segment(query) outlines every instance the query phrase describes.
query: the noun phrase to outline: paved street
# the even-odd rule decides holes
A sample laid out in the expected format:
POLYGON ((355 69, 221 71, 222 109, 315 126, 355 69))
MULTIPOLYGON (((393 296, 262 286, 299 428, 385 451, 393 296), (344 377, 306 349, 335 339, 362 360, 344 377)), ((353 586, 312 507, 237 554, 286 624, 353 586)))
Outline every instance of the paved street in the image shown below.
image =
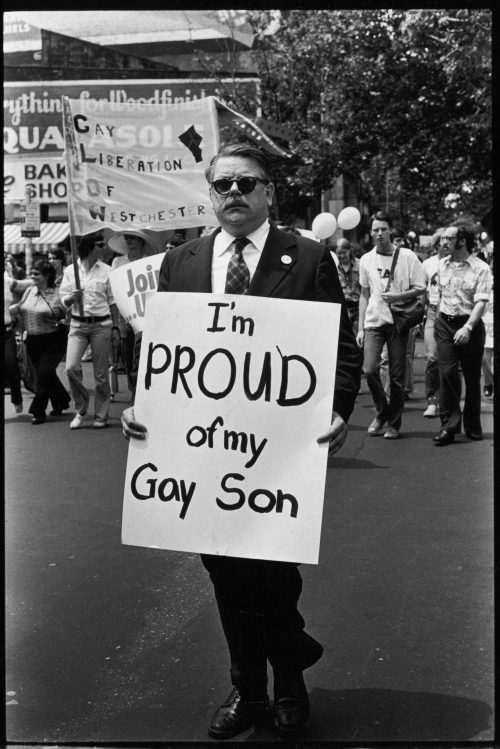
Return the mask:
MULTIPOLYGON (((303 565, 304 591, 300 606, 310 632, 325 645, 325 656, 305 674, 311 700, 311 716, 299 742, 407 742, 492 740, 493 729, 493 402, 483 400, 483 442, 471 442, 462 436, 456 444, 438 449, 431 443, 439 423, 424 420, 422 340, 417 339, 416 388, 404 412, 401 440, 393 441, 367 436, 366 428, 374 416, 365 384, 351 421, 348 442, 329 464, 319 566, 303 565)), ((227 657, 210 583, 197 555, 120 545, 121 507, 127 447, 119 426, 119 415, 129 399, 126 389, 116 395, 109 429, 69 431, 70 414, 48 419, 45 425, 33 427, 27 414, 15 417, 5 396, 6 500, 6 551, 7 737, 9 742, 205 742, 208 719, 230 690, 227 657)), ((236 740, 268 743, 278 739, 270 726, 240 735, 236 740)), ((86 378, 92 365, 84 364, 86 378)))

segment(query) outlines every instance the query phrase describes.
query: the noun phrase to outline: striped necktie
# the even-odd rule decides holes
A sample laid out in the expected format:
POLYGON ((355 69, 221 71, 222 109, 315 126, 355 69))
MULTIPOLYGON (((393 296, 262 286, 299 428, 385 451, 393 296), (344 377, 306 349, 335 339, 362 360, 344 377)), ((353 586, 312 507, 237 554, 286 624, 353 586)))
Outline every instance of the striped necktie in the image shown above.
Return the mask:
POLYGON ((249 286, 250 280, 250 273, 243 257, 243 248, 251 242, 245 237, 237 237, 233 244, 234 250, 229 262, 227 272, 225 288, 225 293, 236 294, 242 294, 246 292, 249 286))

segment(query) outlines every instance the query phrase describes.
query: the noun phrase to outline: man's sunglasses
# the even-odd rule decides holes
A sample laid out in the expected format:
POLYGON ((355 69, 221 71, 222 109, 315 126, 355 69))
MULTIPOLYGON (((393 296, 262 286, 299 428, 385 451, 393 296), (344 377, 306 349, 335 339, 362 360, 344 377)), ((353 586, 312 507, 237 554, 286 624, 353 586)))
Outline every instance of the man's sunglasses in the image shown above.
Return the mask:
POLYGON ((258 181, 265 185, 269 183, 268 180, 256 177, 247 176, 233 179, 229 178, 221 178, 210 183, 217 193, 221 195, 228 195, 234 183, 236 183, 238 191, 242 194, 250 194, 255 188, 258 181))

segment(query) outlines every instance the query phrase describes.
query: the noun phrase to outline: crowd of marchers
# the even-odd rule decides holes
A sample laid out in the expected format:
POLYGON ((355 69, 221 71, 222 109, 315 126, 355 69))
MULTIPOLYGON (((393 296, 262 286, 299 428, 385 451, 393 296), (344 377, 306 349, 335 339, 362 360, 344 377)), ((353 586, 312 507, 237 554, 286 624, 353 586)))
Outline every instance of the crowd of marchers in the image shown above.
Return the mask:
MULTIPOLYGON (((120 314, 114 302, 109 277, 113 269, 159 251, 148 234, 140 231, 117 232, 105 239, 101 230, 78 238, 76 269, 71 254, 60 247, 34 257, 28 279, 14 256, 7 256, 4 273, 5 384, 10 391, 12 405, 16 414, 23 412, 22 383, 34 394, 29 407, 33 425, 45 424, 47 407, 51 404, 50 416, 59 416, 74 404, 74 414, 70 424, 71 429, 81 429, 89 417, 91 394, 84 382, 82 361, 91 361, 94 381, 93 428, 103 428, 108 424, 110 404, 114 396, 112 383, 120 369, 127 377, 127 384, 133 398, 140 350, 140 337, 120 314), (67 388, 61 381, 56 369, 64 360, 67 388)), ((184 242, 184 235, 177 233, 166 238, 164 252, 184 242)))
POLYGON ((435 446, 449 445, 462 430, 469 439, 482 440, 481 413, 482 395, 488 398, 493 395, 493 244, 484 232, 477 236, 471 226, 461 221, 437 228, 425 258, 412 249, 403 232, 393 226, 391 216, 380 210, 371 217, 369 226, 374 247, 357 258, 349 241, 342 237, 336 243, 337 267, 357 341, 364 351, 364 374, 375 406, 375 417, 366 430, 373 436, 383 435, 387 439, 397 439, 400 435, 404 405, 413 389, 413 360, 417 335, 424 335, 426 361, 424 379, 426 405, 423 415, 426 419, 439 418, 441 427, 433 439, 435 446), (405 329, 398 325, 397 313, 391 307, 422 300, 422 321, 405 329))
MULTIPOLYGON (((364 250, 343 236, 325 242, 332 252, 353 330, 364 357, 363 373, 373 399, 375 415, 367 430, 370 435, 394 439, 400 436, 404 406, 413 390, 413 361, 417 337, 423 336, 426 360, 424 379, 426 405, 423 415, 426 419, 440 418, 441 428, 433 441, 439 446, 450 444, 462 429, 471 440, 481 439, 481 399, 493 397, 493 243, 485 232, 476 235, 472 227, 461 222, 437 228, 425 253, 416 246, 414 233, 397 229, 388 213, 379 210, 370 219, 371 248, 364 250), (391 306, 394 302, 421 299, 424 307, 423 321, 403 331, 397 328, 391 306), (396 249, 397 259, 389 290, 388 281, 396 249)), ((112 269, 159 251, 146 232, 132 231, 112 234, 106 242, 101 231, 78 239, 78 291, 70 252, 60 247, 35 255, 29 275, 25 273, 22 257, 8 254, 4 263, 5 382, 15 414, 23 411, 23 363, 28 355, 33 396, 29 409, 33 424, 45 424, 49 402, 51 416, 59 416, 74 404, 75 412, 69 426, 74 430, 85 425, 91 396, 83 383, 82 362, 92 361, 94 388, 93 428, 107 425, 117 372, 126 374, 127 385, 133 401, 140 349, 140 337, 118 312, 111 293, 109 274, 112 269), (68 386, 64 386, 56 370, 64 362, 68 386), (24 358, 19 356, 21 338, 25 344, 24 358)), ((185 242, 183 233, 177 232, 166 239, 164 252, 185 242)), ((299 228, 282 226, 285 231, 300 234, 299 228)), ((199 232, 206 235, 214 228, 209 226, 199 232)))

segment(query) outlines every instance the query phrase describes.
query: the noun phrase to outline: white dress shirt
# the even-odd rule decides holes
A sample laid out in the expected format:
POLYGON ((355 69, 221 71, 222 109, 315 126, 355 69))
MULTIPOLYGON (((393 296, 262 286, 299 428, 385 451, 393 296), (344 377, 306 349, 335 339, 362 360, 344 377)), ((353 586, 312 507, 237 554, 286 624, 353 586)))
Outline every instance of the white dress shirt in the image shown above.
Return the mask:
MULTIPOLYGON (((83 304, 84 316, 105 316, 110 314, 110 305, 115 304, 109 280, 110 266, 98 260, 88 272, 78 259, 80 286, 83 291, 83 304)), ((62 299, 72 294, 76 288, 74 269, 73 264, 65 268, 59 291, 62 299)), ((77 315, 81 315, 76 302, 72 307, 72 312, 77 315)))
MULTIPOLYGON (((233 244, 235 237, 227 232, 223 228, 215 237, 212 262, 212 289, 213 293, 224 293, 228 266, 230 258, 234 251, 233 244)), ((256 230, 246 236, 250 243, 244 247, 242 254, 250 273, 250 282, 252 279, 256 269, 270 229, 269 221, 267 220, 256 230)))

